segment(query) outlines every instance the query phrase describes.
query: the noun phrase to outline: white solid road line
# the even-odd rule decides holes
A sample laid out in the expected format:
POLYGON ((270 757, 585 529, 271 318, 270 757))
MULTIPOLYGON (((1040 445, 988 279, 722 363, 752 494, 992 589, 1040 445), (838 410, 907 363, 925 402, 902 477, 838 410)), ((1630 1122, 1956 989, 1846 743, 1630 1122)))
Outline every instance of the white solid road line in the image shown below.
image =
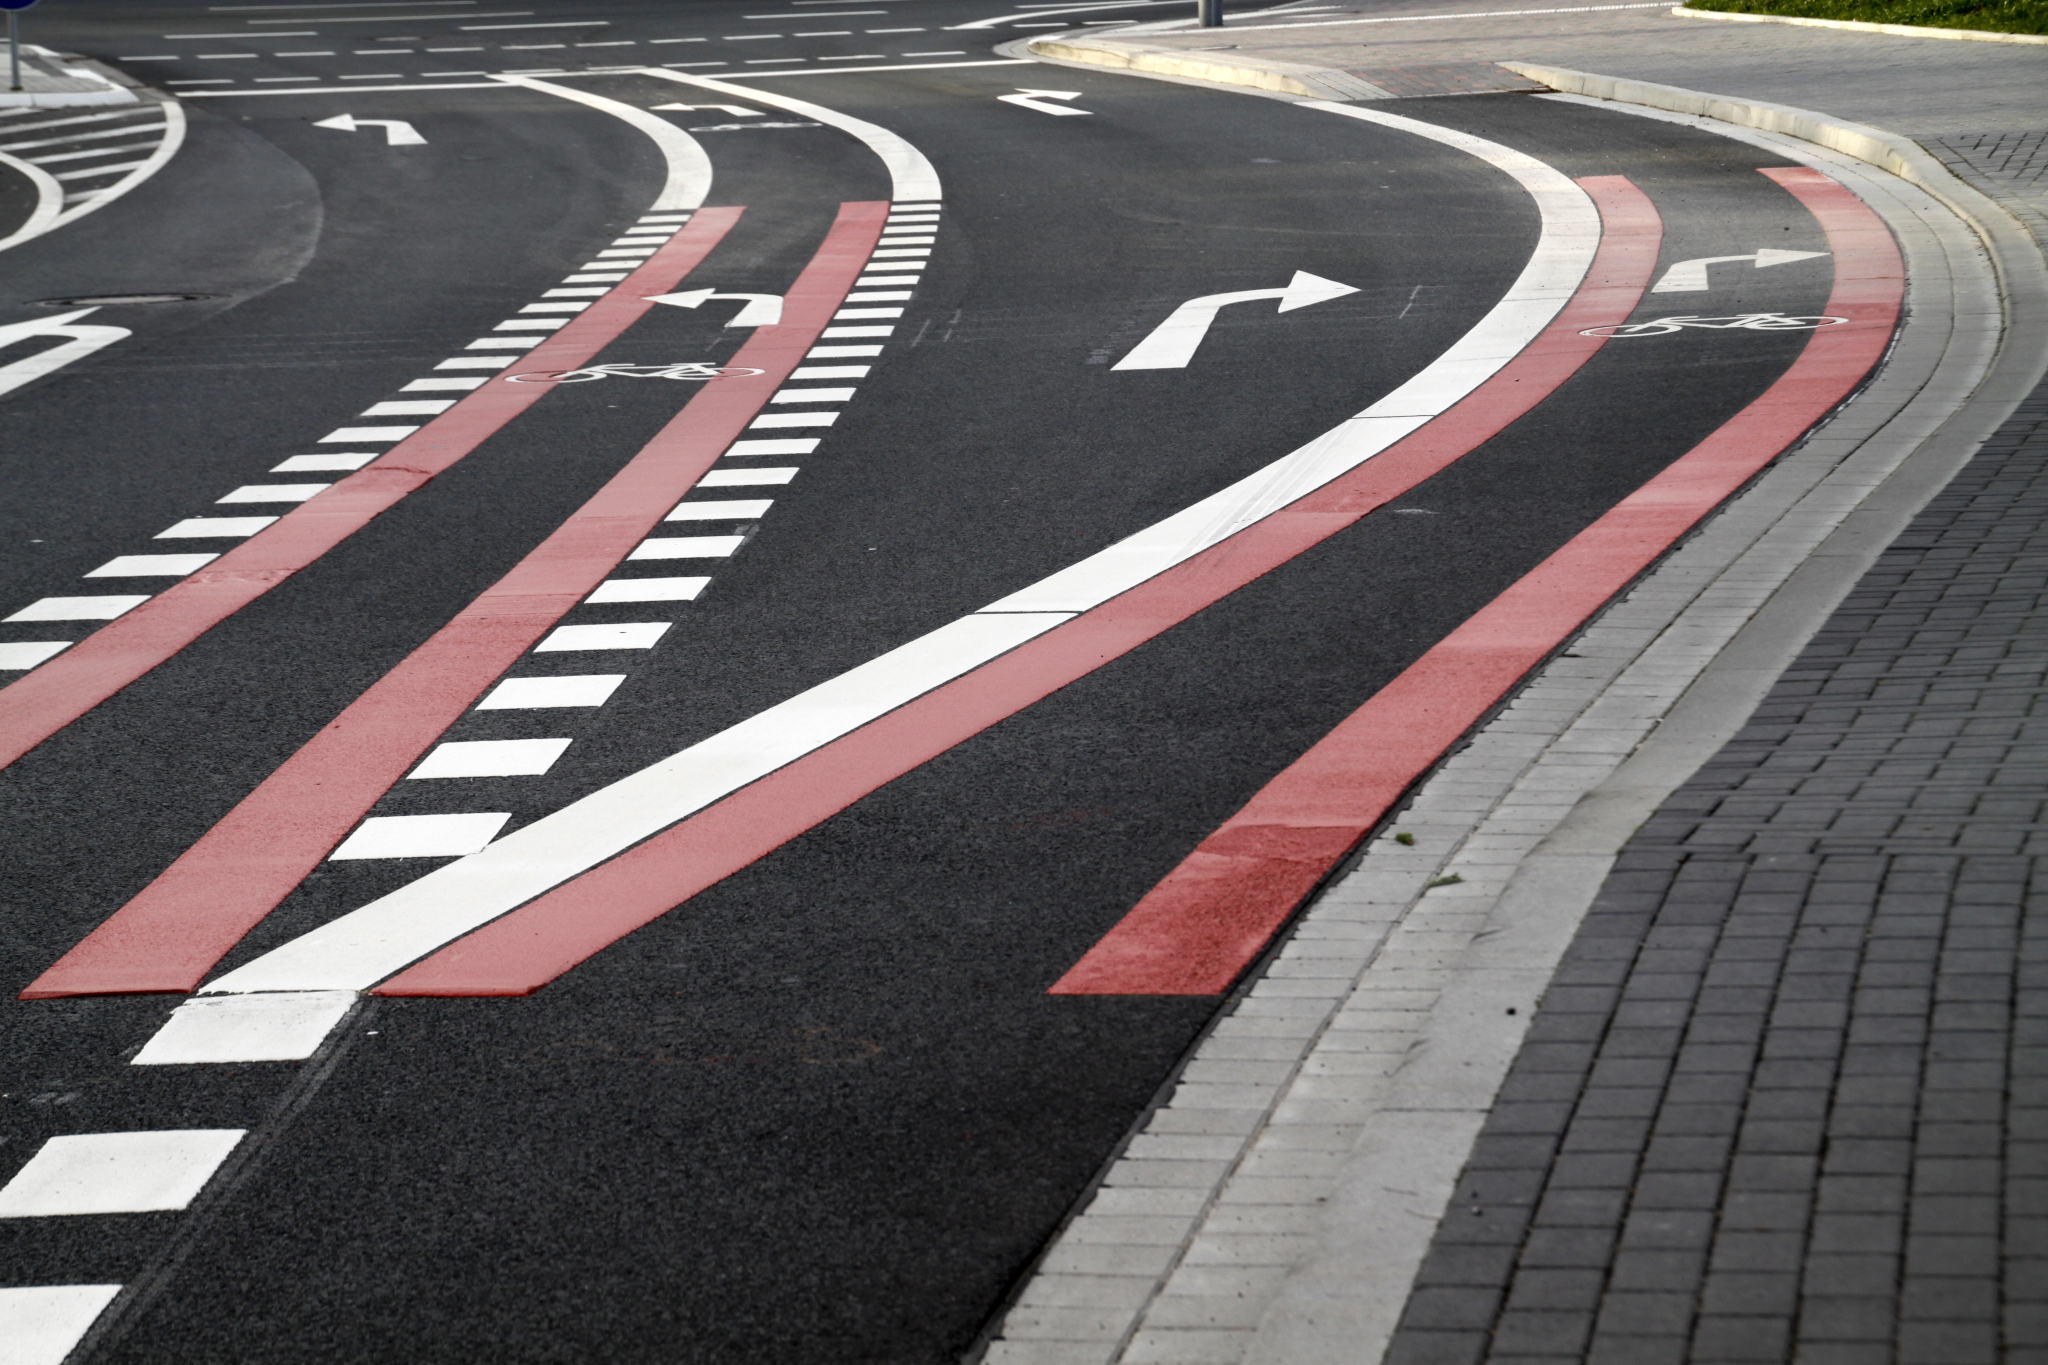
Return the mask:
POLYGON ((638 107, 530 76, 496 75, 495 81, 541 91, 610 113, 650 136, 662 153, 667 163, 667 176, 663 190, 650 207, 654 210, 698 209, 704 201, 712 184, 712 166, 701 145, 676 125, 638 107))
POLYGON ((108 1283, 0 1288, 0 1343, 4 1343, 6 1365, 61 1365, 123 1286, 108 1283))
POLYGON ((38 201, 28 217, 12 234, 0 239, 0 251, 38 236, 50 228, 62 211, 65 192, 61 184, 49 173, 26 161, 0 151, 0 164, 11 168, 25 177, 35 189, 38 201))
MULTIPOLYGON (((357 998, 353 992, 292 992, 248 996, 195 998, 182 1003, 132 1060, 131 1065, 179 1065, 302 1059, 311 1055, 332 1028, 355 1006, 357 998)), ((453 817, 401 817, 397 819, 494 822, 484 837, 461 851, 482 847, 510 815, 503 814, 453 817)))
POLYGON ((197 517, 185 519, 157 534, 156 539, 177 538, 223 538, 252 536, 279 519, 274 516, 255 517, 197 517))
POLYGON ((1511 176, 1534 199, 1542 221, 1538 243, 1521 273, 1494 307, 1439 358, 1363 412, 1260 471, 1181 512, 1031 586, 855 668, 589 795, 474 854, 436 870, 201 987, 207 993, 371 987, 388 975, 758 779, 1205 550, 1361 464, 1458 402, 1536 339, 1579 288, 1600 241, 1599 213, 1584 191, 1558 170, 1499 143, 1400 116, 1317 100, 1303 105, 1412 133, 1466 152, 1511 176))
POLYGON ((433 949, 512 909, 536 893, 584 870, 596 845, 608 857, 835 738, 1004 653, 1070 618, 1065 614, 968 616, 839 676, 572 805, 247 964, 203 987, 204 993, 367 988, 433 949))
POLYGON ((635 73, 652 76, 783 109, 840 129, 863 142, 885 164, 892 178, 892 199, 896 201, 941 200, 941 185, 936 171, 927 158, 906 140, 887 129, 813 103, 753 88, 650 66, 635 73))
POLYGON ((183 1210, 243 1137, 247 1130, 167 1130, 61 1136, 50 1138, 0 1191, 0 1218, 63 1216, 183 1210))

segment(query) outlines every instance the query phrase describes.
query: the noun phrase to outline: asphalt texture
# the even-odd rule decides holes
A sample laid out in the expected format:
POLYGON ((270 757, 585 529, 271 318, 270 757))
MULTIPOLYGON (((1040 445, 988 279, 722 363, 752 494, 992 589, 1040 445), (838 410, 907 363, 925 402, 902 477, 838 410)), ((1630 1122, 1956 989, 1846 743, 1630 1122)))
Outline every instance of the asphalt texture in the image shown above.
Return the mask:
MULTIPOLYGON (((313 1063, 126 1068, 175 998, 90 998, 5 1005, 5 1170, 54 1133, 248 1126, 254 1138, 191 1212, 0 1222, 0 1282, 136 1285, 86 1346, 91 1360, 950 1360, 966 1347, 1216 1008, 1215 998, 1047 997, 1044 990, 1216 823, 1437 639, 1755 397, 1797 356, 1804 334, 1695 330, 1613 342, 1539 410, 1440 476, 1166 634, 873 794, 526 999, 372 1001, 313 1063)), ((676 619, 597 710, 472 713, 448 738, 573 737, 546 776, 399 783, 375 813, 513 810, 517 826, 1105 546, 1284 454, 1399 385, 1475 323, 1521 270, 1538 230, 1532 203, 1506 176, 1433 142, 1271 100, 1062 69, 1090 117, 1054 119, 996 101, 1045 68, 993 66, 835 74, 775 86, 898 132, 937 164, 948 196, 934 256, 895 337, 818 451, 698 602, 578 608, 571 621, 676 619), (1277 318, 1266 304, 1227 310, 1186 371, 1114 372, 1113 362, 1187 297, 1282 284, 1303 269, 1360 292, 1277 318)), ((40 299, 150 289, 210 295, 194 303, 102 309, 135 336, 0 402, 0 579, 12 604, 77 590, 78 575, 250 481, 558 283, 646 208, 663 174, 651 141, 608 114, 521 89, 413 89, 191 100, 193 149, 122 202, 8 255, 0 322, 48 314, 40 299), (311 127, 341 110, 413 122, 424 148, 311 127)), ((612 379, 559 388, 468 458, 0 775, 3 982, 13 993, 135 893, 313 733, 534 546, 628 458, 694 390, 669 380, 612 379)), ((1772 246, 1825 250, 1812 218, 1756 170, 1771 158, 1700 132, 1515 96, 1409 101, 1399 112, 1503 141, 1574 175, 1628 175, 1665 217, 1663 264, 1772 246)), ((717 172, 710 201, 747 211, 691 281, 778 293, 805 264, 839 203, 888 197, 879 162, 831 127, 701 132, 717 172)), ((438 860, 327 864, 226 959, 231 967, 414 877, 438 860)), ((1820 312, 1830 272, 1822 261, 1716 277, 1711 294, 1649 296, 1637 315, 1820 312)), ((710 314, 658 308, 598 362, 719 361, 741 337, 710 314)), ((75 5, 42 41, 105 59, 165 48, 115 6, 75 5)), ((605 6, 606 37, 745 29, 740 6, 605 6)), ((643 107, 694 95, 643 76, 587 74, 577 87, 643 107)), ((936 29, 1001 10, 930 2, 899 11, 936 29)), ((515 675, 593 672, 588 654, 533 656, 515 675)), ((918 41, 965 48, 1019 36, 999 29, 918 41)), ((164 5, 163 33, 221 21, 164 5)), ((0 625, 0 640, 56 638, 44 623, 0 625)))

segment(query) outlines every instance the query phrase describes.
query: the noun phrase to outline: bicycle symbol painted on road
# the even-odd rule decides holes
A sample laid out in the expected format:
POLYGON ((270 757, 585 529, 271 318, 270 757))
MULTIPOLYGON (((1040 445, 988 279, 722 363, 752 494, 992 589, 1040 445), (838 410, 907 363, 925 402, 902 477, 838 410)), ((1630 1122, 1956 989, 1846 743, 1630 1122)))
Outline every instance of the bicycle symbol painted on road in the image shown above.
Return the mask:
POLYGON ((1717 317, 1673 316, 1644 322, 1613 325, 1583 330, 1580 335, 1595 337, 1625 337, 1667 335, 1688 328, 1723 329, 1765 331, 1810 330, 1846 323, 1848 318, 1826 316, 1792 317, 1772 312, 1717 317))
POLYGON ((558 372, 537 372, 506 376, 506 382, 540 383, 544 382, 567 383, 590 382, 611 376, 637 378, 687 380, 707 380, 718 377, 750 377, 764 374, 760 369, 720 367, 698 361, 657 365, 641 365, 620 363, 604 364, 558 372))

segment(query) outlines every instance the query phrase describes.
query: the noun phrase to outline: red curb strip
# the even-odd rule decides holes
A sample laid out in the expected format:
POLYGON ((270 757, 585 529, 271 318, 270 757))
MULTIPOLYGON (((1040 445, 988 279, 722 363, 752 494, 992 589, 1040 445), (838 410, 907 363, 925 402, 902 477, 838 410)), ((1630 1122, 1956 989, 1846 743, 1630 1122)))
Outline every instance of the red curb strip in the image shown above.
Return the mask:
MULTIPOLYGON (((374 804, 491 684, 612 571, 719 458, 815 344, 878 243, 888 204, 843 203, 820 248, 785 297, 782 324, 758 328, 729 365, 761 372, 713 379, 591 499, 515 567, 373 686, 251 793, 156 880, 21 993, 22 998, 190 990, 219 959, 315 868, 374 804)), ((550 358, 547 369, 575 368, 550 358)))
POLYGON ((1882 355, 1897 321, 1905 285, 1900 257, 1885 225, 1844 187, 1815 170, 1763 169, 1820 220, 1835 256, 1835 282, 1825 312, 1851 321, 1812 333, 1799 359, 1763 395, 1465 622, 1275 778, 1161 881, 1048 992, 1054 994, 1212 995, 1224 991, 1314 888, 1438 759, 1527 674, 1684 534, 1735 492, 1852 391, 1882 355))
POLYGON ((1166 572, 803 758, 452 944, 376 988, 375 994, 455 996, 528 994, 581 961, 894 779, 1127 652, 1320 542, 1454 462, 1535 406, 1573 374, 1603 343, 1580 332, 1627 320, 1651 279, 1661 238, 1661 223, 1650 201, 1622 176, 1578 180, 1599 207, 1606 230, 1593 263, 1575 296, 1540 337, 1458 405, 1345 476, 1166 572))
MULTIPOLYGON (((469 454, 548 391, 548 386, 486 386, 472 392, 369 464, 294 508, 268 527, 0 691, 0 767, 4 767, 189 645, 202 634, 320 557, 397 502, 469 454)), ((652 307, 642 296, 668 291, 702 261, 744 212, 741 208, 700 209, 678 233, 621 283, 525 354, 525 361, 546 372, 578 368, 652 307)))

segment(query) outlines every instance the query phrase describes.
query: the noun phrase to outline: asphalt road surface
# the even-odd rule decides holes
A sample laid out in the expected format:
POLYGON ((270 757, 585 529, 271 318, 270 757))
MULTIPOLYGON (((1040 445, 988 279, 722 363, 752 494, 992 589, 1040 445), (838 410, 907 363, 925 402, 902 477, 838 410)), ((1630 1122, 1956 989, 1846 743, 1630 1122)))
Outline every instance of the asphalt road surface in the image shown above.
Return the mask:
MULTIPOLYGON (((171 93, 175 112, 36 111, 0 116, 0 153, 91 170, 99 131, 146 157, 181 115, 180 148, 115 200, 0 255, 0 639, 20 756, 0 773, 3 1023, 0 1286, 108 1286, 74 1361, 948 1361, 962 1356, 1224 998, 1047 992, 1157 882, 1267 781, 1475 611, 1759 396, 1801 354, 1810 330, 1675 326, 1608 342, 1527 416, 1387 502, 1010 702, 974 693, 976 661, 1095 618, 1024 590, 1239 483, 1398 391, 1492 318, 1549 238, 1530 184, 1454 141, 1281 100, 1009 59, 993 49, 1034 32, 1132 19, 1134 9, 933 0, 230 6, 72 1, 32 11, 26 35, 171 93), (668 827, 802 756, 818 765, 710 835, 711 873, 648 855, 633 884, 653 919, 531 954, 483 984, 356 996, 551 887, 668 827), (299 1059, 135 1064, 192 984, 232 971, 256 993, 340 993, 299 1059), (847 751, 838 680, 921 639, 996 639, 917 667, 871 714, 958 677, 981 717, 908 756, 847 751), (200 1133, 133 1203, 115 1161, 63 1206, 51 1138, 200 1133), (470 851, 529 829, 502 905, 438 928, 470 851), (291 533, 313 546, 295 572, 206 573, 291 533), (643 300, 693 290, 781 299, 783 322, 733 326, 749 299, 643 300), (392 469, 369 511, 340 496, 361 465, 392 469), (492 426, 462 415, 501 392, 529 404, 492 426), (381 939, 319 936, 391 905, 381 939), (596 339, 585 360, 539 364, 579 326, 596 339), (82 353, 26 379, 22 367, 62 345, 82 353), (35 330, 67 315, 116 339, 35 330), (332 534, 291 531, 329 502, 332 534)), ((1569 103, 1481 94, 1376 106, 1516 154, 1556 178, 1626 178, 1662 223, 1654 277, 1698 259, 1706 289, 1643 294, 1632 318, 1822 315, 1834 280, 1822 227, 1751 146, 1569 103)), ((0 238, 35 213, 35 182, 0 163, 0 238)))

